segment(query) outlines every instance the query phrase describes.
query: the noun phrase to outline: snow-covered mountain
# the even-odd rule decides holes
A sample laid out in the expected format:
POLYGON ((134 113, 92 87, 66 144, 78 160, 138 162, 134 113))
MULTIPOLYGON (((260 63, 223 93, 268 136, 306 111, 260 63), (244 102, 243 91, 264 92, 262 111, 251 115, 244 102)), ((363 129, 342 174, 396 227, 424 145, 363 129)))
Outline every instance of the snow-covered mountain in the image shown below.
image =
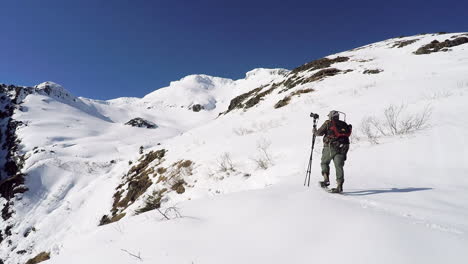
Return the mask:
POLYGON ((256 69, 247 73, 244 79, 234 80, 204 75, 190 75, 142 98, 121 98, 105 101, 76 97, 57 84, 48 82, 32 87, 1 85, 1 150, 0 202, 2 219, 0 223, 0 263, 15 264, 50 259, 47 263, 340 263, 425 263, 460 262, 468 257, 468 178, 466 117, 468 113, 468 33, 430 34, 390 39, 309 62, 290 71, 283 69, 256 69), (321 114, 320 126, 329 110, 345 111, 347 121, 355 126, 351 148, 345 168, 345 195, 331 195, 316 187, 314 182, 320 179, 320 140, 316 143, 312 167, 314 184, 309 188, 302 186, 309 159, 312 123, 310 112, 321 114))

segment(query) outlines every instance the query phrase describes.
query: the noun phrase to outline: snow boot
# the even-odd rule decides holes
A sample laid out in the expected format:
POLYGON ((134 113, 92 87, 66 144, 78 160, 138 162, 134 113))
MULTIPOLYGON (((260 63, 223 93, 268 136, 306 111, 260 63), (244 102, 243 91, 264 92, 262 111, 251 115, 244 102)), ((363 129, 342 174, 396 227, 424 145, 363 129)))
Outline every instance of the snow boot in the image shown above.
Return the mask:
POLYGON ((333 188, 329 191, 332 193, 342 193, 343 191, 343 185, 344 181, 337 181, 337 187, 335 188, 333 188))
POLYGON ((322 188, 326 188, 330 185, 329 176, 328 174, 324 173, 323 175, 324 179, 323 181, 319 181, 319 183, 322 188))

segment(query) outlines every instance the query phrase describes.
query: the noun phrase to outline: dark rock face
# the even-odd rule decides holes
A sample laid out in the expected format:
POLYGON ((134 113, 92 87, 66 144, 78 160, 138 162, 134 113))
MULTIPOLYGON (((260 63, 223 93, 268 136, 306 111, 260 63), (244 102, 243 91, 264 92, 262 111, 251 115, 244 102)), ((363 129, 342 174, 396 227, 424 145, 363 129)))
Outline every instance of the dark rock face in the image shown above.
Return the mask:
POLYGON ((413 40, 398 41, 394 42, 393 46, 390 48, 402 48, 409 45, 414 43, 420 39, 411 39, 413 40))
POLYGON ((291 100, 291 96, 287 96, 277 102, 274 106, 275 109, 281 108, 282 107, 288 105, 291 100))
POLYGON ((250 108, 254 106, 260 102, 264 97, 272 92, 275 88, 276 87, 272 87, 260 93, 258 93, 247 101, 245 104, 244 108, 250 108))
POLYGON ((199 112, 204 109, 204 106, 203 106, 199 104, 196 104, 191 107, 192 111, 197 112, 199 112))
POLYGON ((332 64, 341 62, 345 62, 349 60, 349 57, 337 57, 333 59, 323 58, 307 63, 292 70, 291 73, 292 74, 308 70, 315 70, 327 68, 331 66, 332 64))
MULTIPOLYGON (((231 100, 228 110, 221 114, 225 114, 235 109, 247 109, 256 105, 280 86, 285 88, 279 92, 284 92, 297 86, 298 85, 321 80, 327 77, 336 75, 342 72, 341 70, 334 68, 327 68, 332 64, 341 62, 345 62, 349 60, 349 57, 337 57, 333 59, 324 58, 313 61, 296 68, 291 71, 289 78, 281 82, 271 84, 262 86, 240 95, 231 100), (300 77, 297 73, 305 71, 313 71, 315 70, 319 70, 311 76, 307 78, 300 77)), ((280 103, 286 105, 289 101, 287 99, 280 103)))
POLYGON ((153 161, 157 161, 159 166, 165 156, 167 151, 164 149, 156 151, 152 151, 140 158, 139 163, 131 167, 126 176, 122 179, 125 181, 116 188, 116 191, 113 196, 114 201, 112 207, 110 215, 104 215, 101 219, 99 225, 103 225, 118 221, 124 217, 126 213, 123 211, 137 200, 153 183, 149 176, 154 173, 154 169, 150 165, 153 161))
MULTIPOLYGON (((24 156, 20 154, 20 145, 21 141, 16 134, 17 129, 26 124, 12 118, 15 110, 19 109, 23 99, 35 90, 30 87, 22 87, 11 85, 0 84, 0 144, 1 148, 0 155, 0 197, 6 200, 5 204, 0 205, 0 214, 2 219, 0 222, 6 221, 11 218, 14 213, 13 207, 16 201, 21 198, 18 196, 28 190, 24 184, 26 175, 21 172, 25 160, 24 156)), ((0 243, 6 240, 12 233, 13 225, 6 225, 4 230, 0 230, 0 243)))
POLYGON ((428 54, 441 51, 449 51, 449 49, 448 48, 468 43, 468 37, 459 37, 452 40, 447 39, 443 42, 438 42, 440 41, 435 40, 428 44, 423 46, 413 53, 417 55, 428 54))
POLYGON ((341 70, 334 68, 326 68, 328 69, 324 69, 317 72, 308 78, 302 81, 304 82, 301 83, 307 83, 320 80, 327 77, 336 75, 337 74, 341 72, 341 70))
POLYGON ((141 118, 136 118, 132 119, 126 123, 125 124, 125 125, 129 125, 135 127, 139 127, 153 129, 157 128, 158 126, 152 122, 149 121, 141 118))
POLYGON ((21 141, 16 134, 16 130, 24 124, 11 118, 15 109, 21 102, 21 98, 24 94, 29 92, 29 88, 18 87, 11 85, 0 85, 1 102, 0 111, 0 141, 2 150, 5 154, 0 156, 0 159, 4 161, 1 168, 0 181, 0 196, 9 201, 2 210, 2 217, 5 220, 11 216, 12 212, 7 208, 15 194, 24 193, 27 189, 24 185, 24 174, 20 173, 24 162, 24 157, 18 154, 21 141))
POLYGON ((244 101, 245 101, 250 97, 253 95, 257 94, 258 92, 264 88, 265 87, 259 87, 240 95, 232 99, 229 106, 228 107, 228 111, 227 109, 226 113, 231 111, 237 108, 243 108, 244 106, 244 101))
POLYGON ((363 73, 364 74, 377 74, 381 72, 383 72, 383 70, 381 69, 366 69, 368 70, 364 70, 363 73))
POLYGON ((50 259, 50 253, 48 252, 41 252, 33 258, 29 259, 26 263, 27 264, 36 264, 42 262, 43 262, 50 259))
POLYGON ((451 37, 452 39, 461 37, 466 36, 468 36, 468 33, 462 33, 464 34, 456 35, 455 35, 451 37))
POLYGON ((274 106, 275 109, 281 108, 282 107, 288 105, 292 98, 292 97, 297 96, 299 96, 303 94, 314 92, 316 90, 309 88, 305 88, 307 89, 301 89, 293 92, 288 95, 282 99, 277 102, 274 106))

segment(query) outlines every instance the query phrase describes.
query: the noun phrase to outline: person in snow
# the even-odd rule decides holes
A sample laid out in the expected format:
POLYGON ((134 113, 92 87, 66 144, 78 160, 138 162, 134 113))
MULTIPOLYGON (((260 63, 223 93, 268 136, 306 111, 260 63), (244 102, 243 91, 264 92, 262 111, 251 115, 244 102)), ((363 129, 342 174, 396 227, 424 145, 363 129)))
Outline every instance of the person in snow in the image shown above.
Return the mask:
POLYGON ((339 116, 340 112, 333 110, 328 115, 329 119, 325 121, 323 125, 318 129, 314 129, 313 133, 317 136, 324 136, 323 141, 323 146, 321 162, 322 175, 324 180, 319 182, 322 188, 327 188, 330 184, 329 176, 330 174, 330 162, 333 160, 335 166, 336 174, 337 187, 330 190, 333 193, 340 193, 343 191, 344 175, 344 165, 347 158, 347 154, 350 144, 349 137, 351 134, 352 126, 343 121, 339 120, 339 116))

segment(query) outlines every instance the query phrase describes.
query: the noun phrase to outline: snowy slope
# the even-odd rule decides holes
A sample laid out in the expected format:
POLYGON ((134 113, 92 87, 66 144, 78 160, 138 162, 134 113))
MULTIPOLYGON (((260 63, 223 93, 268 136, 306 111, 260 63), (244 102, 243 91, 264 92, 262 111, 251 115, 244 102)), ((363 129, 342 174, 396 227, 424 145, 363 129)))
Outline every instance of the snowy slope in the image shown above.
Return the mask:
MULTIPOLYGON (((0 245, 0 258, 6 263, 23 263, 40 252, 51 252, 51 263, 304 263, 315 262, 340 263, 351 260, 357 263, 424 263, 459 262, 468 256, 468 194, 467 133, 466 126, 468 86, 468 44, 450 47, 450 51, 418 55, 412 52, 434 40, 454 39, 463 33, 440 35, 424 35, 386 40, 353 50, 331 55, 328 59, 344 58, 322 68, 308 64, 293 71, 260 69, 249 72, 244 80, 232 80, 202 75, 188 76, 142 98, 124 98, 102 101, 74 97, 57 85, 51 85, 54 92, 37 92, 24 97, 21 111, 15 111, 13 118, 28 124, 17 131, 27 158, 23 169, 29 191, 16 197, 13 216, 0 224, 0 231, 11 225, 11 233, 0 245), (329 195, 314 185, 319 178, 321 141, 315 146, 312 185, 309 189, 302 186, 309 157, 312 123, 309 113, 313 111, 324 117, 332 109, 347 112, 347 121, 354 125, 353 142, 345 169, 345 195, 329 195), (380 136, 376 145, 360 131, 367 117, 384 120, 384 110, 391 106, 406 105, 402 115, 417 115, 430 108, 427 128, 409 134, 380 136), (103 215, 111 216, 116 193, 123 197, 131 193, 132 182, 138 177, 151 181, 134 200, 117 208, 115 216, 122 216, 122 220, 98 227, 103 215), (136 215, 150 196, 166 188, 161 200, 162 211, 176 205, 183 217, 167 221, 155 210, 136 215), (132 175, 132 167, 142 164, 139 152, 140 145, 146 155, 161 149, 168 150, 163 158, 151 160, 141 172, 132 175), (135 128, 123 124, 136 116, 158 124, 158 129, 135 128), (258 160, 266 160, 268 169, 258 168, 258 160), (333 68, 330 75, 320 75, 321 70, 333 68), (274 108, 280 100, 288 101, 285 106, 274 108), (202 106, 201 112, 193 111, 194 104, 202 106), (365 74, 365 70, 378 70, 373 74, 365 74), (175 185, 185 187, 179 194, 175 185), (169 176, 181 182, 170 182, 169 176), (187 167, 179 165, 189 160, 187 167)), ((44 85, 35 88, 44 90, 44 85)))

